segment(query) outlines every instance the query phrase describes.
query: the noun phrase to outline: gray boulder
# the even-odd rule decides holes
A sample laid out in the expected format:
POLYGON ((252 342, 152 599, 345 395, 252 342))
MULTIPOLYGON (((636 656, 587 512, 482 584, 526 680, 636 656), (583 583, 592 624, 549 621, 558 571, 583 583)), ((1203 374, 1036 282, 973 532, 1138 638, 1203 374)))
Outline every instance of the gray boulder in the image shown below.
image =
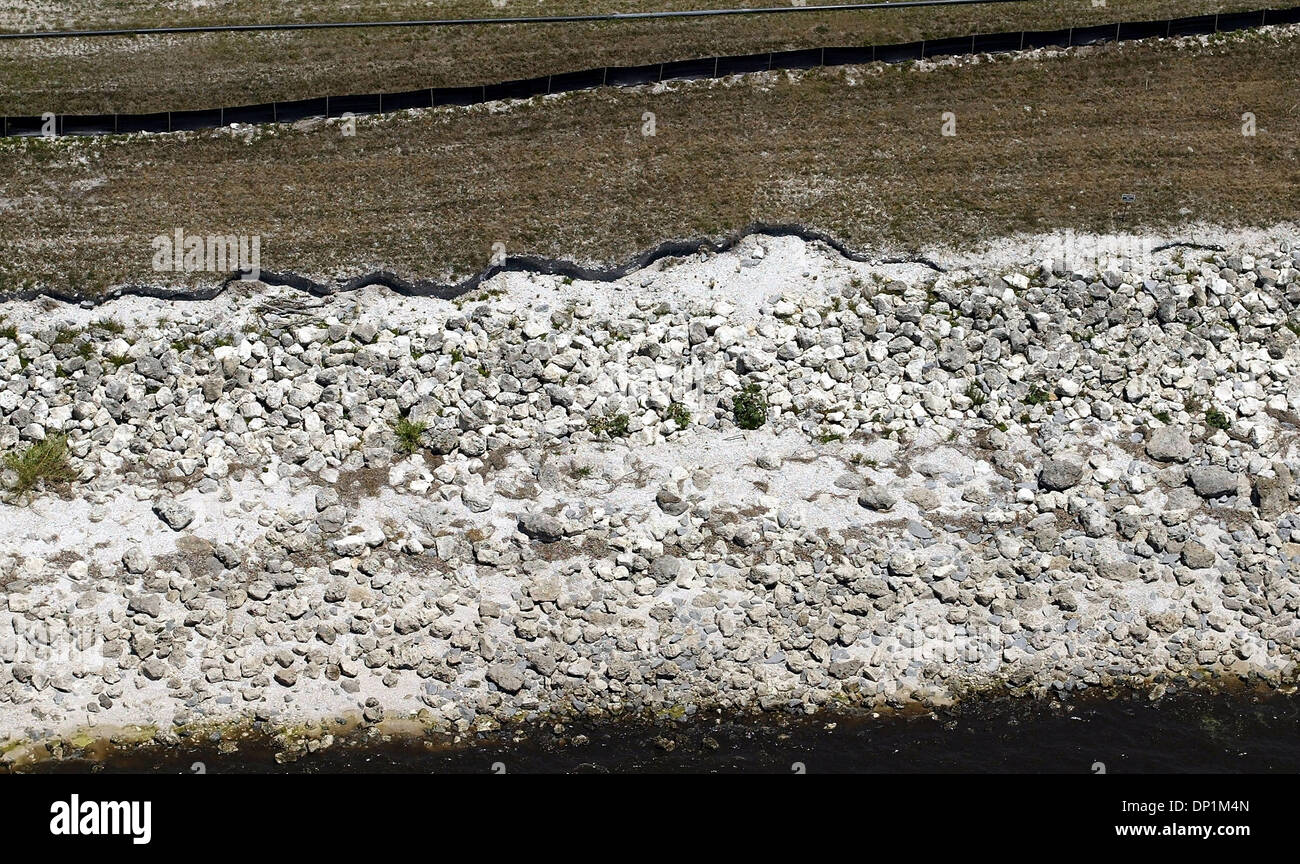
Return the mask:
POLYGON ((656 501, 661 510, 670 515, 675 516, 683 514, 689 507, 688 503, 672 490, 667 488, 663 488, 656 494, 656 501))
POLYGON ((897 504, 897 498, 886 487, 877 485, 868 485, 863 487, 858 496, 858 504, 867 509, 879 512, 891 510, 897 504))
POLYGON ((524 678, 522 672, 516 668, 514 663, 497 662, 489 665, 486 674, 487 679, 504 691, 511 694, 519 692, 524 686, 524 678))
POLYGON ((1197 494, 1204 498, 1211 498, 1234 494, 1237 488, 1237 474, 1219 466, 1197 466, 1189 470, 1189 479, 1197 494))
POLYGON ((1145 448, 1148 456, 1153 459, 1166 462, 1177 461, 1186 461, 1192 456, 1192 447, 1186 431, 1182 427, 1164 426, 1151 431, 1146 442, 1145 448))
POLYGON ((153 507, 153 512, 174 531, 181 531, 192 523, 195 517, 195 513, 191 508, 171 499, 157 502, 153 507))
POLYGON ((134 613, 147 615, 155 618, 160 616, 162 608, 162 596, 155 593, 135 593, 128 601, 128 610, 134 613))
POLYGON ((1053 491, 1061 491, 1073 487, 1081 480, 1083 473, 1083 467, 1082 463, 1074 459, 1066 457, 1055 457, 1045 461, 1039 470, 1039 483, 1043 488, 1053 491))
POLYGON ((1213 565, 1215 558, 1215 553, 1204 545, 1196 541, 1189 541, 1184 546, 1182 552, 1183 563, 1190 568, 1197 569, 1207 568, 1213 565))
POLYGON ((681 570, 682 563, 680 559, 674 556, 665 555, 656 558, 651 565, 650 572, 656 583, 660 585, 668 584, 676 581, 681 570))
POLYGON ((563 537, 563 524, 556 516, 538 512, 528 512, 521 515, 518 520, 519 529, 528 536, 542 542, 555 542, 563 537))
POLYGON ((1252 501, 1259 510, 1260 516, 1266 519, 1273 519, 1282 515, 1287 509, 1289 505, 1288 478, 1270 477, 1260 477, 1254 478, 1252 492, 1252 501))

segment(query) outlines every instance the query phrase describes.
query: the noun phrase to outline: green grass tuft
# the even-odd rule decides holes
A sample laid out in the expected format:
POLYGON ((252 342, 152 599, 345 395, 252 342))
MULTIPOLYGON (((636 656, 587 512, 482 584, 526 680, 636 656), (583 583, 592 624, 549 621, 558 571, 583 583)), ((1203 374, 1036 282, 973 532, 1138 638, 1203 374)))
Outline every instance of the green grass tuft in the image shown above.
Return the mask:
POLYGON ((619 437, 626 437, 629 433, 630 416, 625 413, 609 414, 591 420, 589 426, 592 432, 598 435, 603 433, 608 435, 612 438, 619 437))
POLYGON ((67 460, 67 438, 61 434, 54 434, 20 452, 11 452, 4 456, 4 467, 17 473, 17 479, 11 491, 19 495, 24 495, 32 490, 40 482, 52 483, 73 481, 77 476, 67 460))
POLYGON ((743 390, 733 398, 733 409, 734 421, 739 428, 747 430, 758 429, 766 423, 768 415, 768 404, 766 398, 757 384, 752 383, 745 386, 743 390))
POLYGON ((1052 400, 1052 395, 1047 391, 1043 390, 1036 386, 1033 386, 1023 401, 1028 405, 1040 405, 1052 400))
POLYGON ((394 431, 398 439, 398 449, 407 454, 413 454, 420 449, 422 437, 427 430, 427 424, 423 422, 412 421, 405 417, 400 417, 394 424, 394 431))
POLYGON ((679 429, 684 429, 689 425, 691 418, 691 414, 684 404, 677 402, 673 402, 668 408, 666 413, 667 419, 674 421, 677 425, 679 429))
POLYGON ((1229 420, 1225 414, 1215 407, 1211 407, 1205 411, 1205 420, 1208 426, 1216 429, 1227 430, 1229 427, 1229 420))

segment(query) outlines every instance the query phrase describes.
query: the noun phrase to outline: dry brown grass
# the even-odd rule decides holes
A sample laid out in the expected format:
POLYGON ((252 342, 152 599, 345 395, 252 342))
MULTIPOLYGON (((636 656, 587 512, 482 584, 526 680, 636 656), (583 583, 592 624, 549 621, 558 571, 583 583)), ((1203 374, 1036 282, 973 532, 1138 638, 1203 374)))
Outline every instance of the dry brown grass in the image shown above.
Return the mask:
POLYGON ((1292 85, 1300 60, 1300 37, 1293 28, 1282 35, 1215 37, 1207 47, 1163 42, 1102 46, 1038 60, 1003 58, 931 69, 885 66, 817 71, 795 82, 780 74, 734 86, 680 85, 669 92, 595 91, 518 104, 506 112, 450 108, 362 121, 354 138, 331 126, 264 133, 251 144, 224 133, 90 140, 12 140, 0 143, 0 289, 31 281, 96 291, 127 280, 154 282, 149 238, 182 227, 190 233, 261 234, 263 269, 349 275, 384 265, 413 278, 463 274, 484 267, 497 240, 511 252, 616 261, 668 237, 723 233, 756 220, 799 222, 827 230, 856 246, 901 249, 1058 228, 1168 227, 1191 221, 1262 225, 1298 217, 1300 111, 1292 85), (959 135, 940 137, 940 114, 955 111, 959 135), (658 136, 641 136, 642 111, 657 113, 658 136), (1241 136, 1241 113, 1258 116, 1258 136, 1241 136), (1136 192, 1136 204, 1119 204, 1123 192, 1136 192))
MULTIPOLYGON (((789 8, 790 0, 571 0, 505 0, 500 8, 485 0, 353 0, 344 4, 333 0, 218 0, 200 5, 184 0, 160 3, 156 0, 114 0, 110 2, 87 3, 82 0, 7 0, 0 8, 0 31, 127 28, 262 23, 411 20, 454 18, 500 18, 556 15, 624 13, 696 9, 730 9, 740 7, 789 8)), ((1136 8, 1151 5, 1145 0, 1108 0, 1108 6, 1136 8)), ((1058 5, 1065 9, 1097 8, 1090 1, 1058 5)), ((841 0, 808 0, 807 6, 830 5, 841 0)), ((767 18, 770 27, 791 18, 767 18)), ((928 15, 943 14, 943 10, 929 10, 928 15)))
MULTIPOLYGON (((988 32, 1060 28, 1258 8, 1263 0, 1108 0, 1106 7, 1093 7, 1091 0, 1038 0, 1025 3, 970 7, 588 24, 187 35, 0 43, 0 114, 128 112, 206 108, 332 95, 486 83, 596 67, 820 46, 878 44, 988 32)), ((155 8, 142 0, 124 0, 112 4, 58 3, 54 14, 41 18, 13 13, 0 21, 13 29, 227 23, 240 20, 274 21, 303 20, 473 16, 733 6, 732 0, 657 0, 652 4, 621 0, 550 0, 543 6, 515 1, 499 11, 483 0, 365 1, 343 7, 322 1, 269 7, 261 0, 234 0, 199 9, 155 8)), ((19 7, 51 6, 44 1, 19 3, 19 7)), ((786 5, 782 0, 761 0, 761 5, 786 5)))

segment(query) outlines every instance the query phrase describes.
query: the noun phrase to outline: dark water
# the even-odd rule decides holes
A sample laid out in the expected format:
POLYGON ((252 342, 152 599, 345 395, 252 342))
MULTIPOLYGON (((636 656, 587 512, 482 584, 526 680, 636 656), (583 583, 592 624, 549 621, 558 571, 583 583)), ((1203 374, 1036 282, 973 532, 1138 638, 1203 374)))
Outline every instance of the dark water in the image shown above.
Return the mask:
POLYGON ((97 765, 78 759, 41 766, 40 773, 72 771, 206 773, 258 772, 587 773, 688 772, 817 773, 852 772, 1014 772, 1101 773, 1180 772, 1300 772, 1300 698, 1279 696, 1181 695, 1154 703, 1136 698, 1084 704, 995 701, 938 716, 773 721, 698 719, 668 727, 629 723, 516 730, 511 741, 480 740, 471 749, 408 739, 345 742, 281 765, 267 742, 244 742, 236 753, 221 754, 213 747, 138 749, 113 753, 97 765))

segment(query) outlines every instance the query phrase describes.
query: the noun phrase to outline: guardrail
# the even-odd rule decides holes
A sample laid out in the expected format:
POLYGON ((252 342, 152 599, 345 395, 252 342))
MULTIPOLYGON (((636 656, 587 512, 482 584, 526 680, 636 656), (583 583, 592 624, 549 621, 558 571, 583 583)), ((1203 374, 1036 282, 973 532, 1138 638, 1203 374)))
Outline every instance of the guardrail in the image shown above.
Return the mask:
POLYGON ((1052 30, 986 34, 876 46, 816 48, 686 60, 635 66, 607 67, 475 86, 427 88, 402 92, 333 96, 223 108, 131 114, 4 116, 0 130, 2 136, 79 136, 188 131, 242 124, 295 122, 306 118, 372 114, 406 109, 469 105, 505 99, 516 99, 609 86, 637 86, 672 80, 706 79, 768 70, 797 70, 876 62, 896 63, 941 56, 1007 52, 1048 47, 1070 47, 1153 38, 1202 35, 1273 25, 1300 23, 1300 7, 1151 20, 1052 30))

